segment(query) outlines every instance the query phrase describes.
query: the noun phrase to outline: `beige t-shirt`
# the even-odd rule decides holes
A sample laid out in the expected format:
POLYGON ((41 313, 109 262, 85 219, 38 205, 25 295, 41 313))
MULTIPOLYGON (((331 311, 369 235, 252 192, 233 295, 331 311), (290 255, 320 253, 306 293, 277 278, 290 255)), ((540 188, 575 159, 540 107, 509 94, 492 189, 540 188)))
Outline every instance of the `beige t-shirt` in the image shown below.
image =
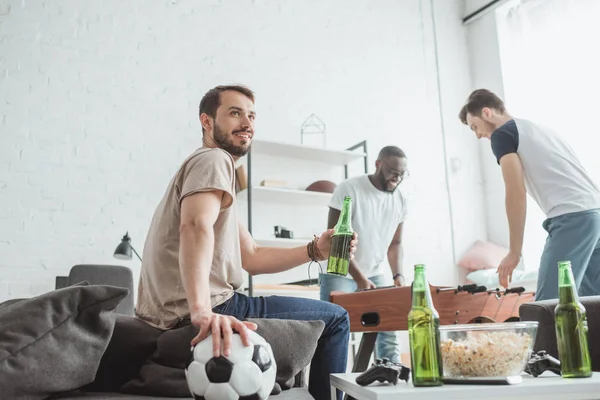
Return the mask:
POLYGON ((181 203, 186 196, 199 192, 217 189, 224 192, 220 213, 214 226, 214 253, 210 276, 211 303, 213 307, 229 299, 242 284, 243 280, 237 215, 235 203, 235 163, 230 154, 220 149, 200 148, 185 160, 171 181, 154 214, 145 243, 137 299, 136 314, 138 318, 156 327, 163 329, 171 328, 184 318, 189 317, 190 313, 180 271, 179 258, 181 203))

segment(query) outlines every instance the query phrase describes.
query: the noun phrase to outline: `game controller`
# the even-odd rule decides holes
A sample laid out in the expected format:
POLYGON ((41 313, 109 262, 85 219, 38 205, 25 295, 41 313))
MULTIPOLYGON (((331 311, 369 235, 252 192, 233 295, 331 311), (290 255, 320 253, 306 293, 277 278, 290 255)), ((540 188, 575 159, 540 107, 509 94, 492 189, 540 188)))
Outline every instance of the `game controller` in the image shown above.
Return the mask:
POLYGON ((359 375, 356 379, 356 383, 362 386, 369 385, 375 381, 392 383, 396 385, 399 379, 407 382, 410 374, 410 368, 407 367, 400 363, 395 363, 391 362, 386 357, 381 359, 376 359, 369 369, 359 375))
POLYGON ((547 354, 543 349, 532 355, 525 368, 525 372, 535 377, 540 375, 547 370, 551 371, 558 375, 561 375, 561 364, 559 360, 547 354))

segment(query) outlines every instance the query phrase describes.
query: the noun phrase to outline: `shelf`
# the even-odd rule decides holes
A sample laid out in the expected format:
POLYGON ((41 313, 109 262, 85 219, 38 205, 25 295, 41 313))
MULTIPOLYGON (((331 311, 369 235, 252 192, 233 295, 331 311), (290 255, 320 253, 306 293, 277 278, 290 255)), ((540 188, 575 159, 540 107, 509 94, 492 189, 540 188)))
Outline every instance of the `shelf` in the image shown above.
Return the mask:
POLYGON ((295 239, 280 238, 272 237, 274 238, 262 239, 254 239, 258 246, 269 247, 290 248, 295 247, 304 246, 313 239, 311 238, 293 238, 295 239))
POLYGON ((255 287, 256 289, 265 290, 284 290, 307 291, 314 291, 319 292, 319 287, 315 285, 311 286, 305 286, 290 284, 256 284, 255 287))
MULTIPOLYGON (((287 166, 293 168, 305 168, 295 161, 303 161, 309 163, 311 172, 319 174, 322 169, 331 170, 335 168, 338 174, 340 168, 357 161, 364 165, 365 173, 367 173, 366 140, 353 146, 354 150, 337 150, 314 146, 310 146, 256 139, 252 141, 251 151, 248 155, 256 156, 261 173, 270 163, 272 168, 277 168, 278 172, 272 179, 286 179, 284 173, 278 169, 287 166), (282 163, 281 159, 293 161, 282 163)), ((332 197, 331 193, 307 191, 302 188, 288 188, 259 186, 255 185, 236 194, 237 201, 247 202, 241 206, 247 209, 248 225, 252 226, 253 214, 251 208, 259 207, 268 214, 281 213, 293 222, 294 218, 303 221, 316 214, 326 211, 332 197), (308 214, 309 207, 314 207, 317 212, 308 214), (247 201, 250 194, 252 202, 247 201)), ((314 284, 318 283, 320 269, 319 264, 310 262, 280 273, 257 275, 252 278, 252 285, 247 280, 248 291, 254 295, 254 291, 262 295, 284 294, 319 299, 318 287, 301 288, 286 284, 297 282, 306 282, 309 278, 314 284)), ((267 247, 288 248, 305 246, 312 238, 299 238, 289 239, 270 237, 270 233, 264 233, 262 237, 254 238, 257 245, 267 247)), ((247 169, 247 177, 253 177, 254 156, 251 163, 248 158, 247 169)), ((320 264, 322 269, 326 267, 326 262, 320 264)), ((347 167, 344 172, 348 174, 347 167)))
POLYGON ((260 140, 253 140, 251 148, 252 155, 282 156, 282 157, 326 163, 341 166, 348 164, 353 161, 363 159, 367 154, 357 151, 334 150, 311 146, 288 144, 279 142, 275 142, 260 140))
MULTIPOLYGON (((252 200, 257 201, 276 202, 276 203, 292 205, 306 205, 327 206, 333 194, 318 192, 292 189, 288 189, 258 186, 252 188, 252 200)), ((237 194, 238 200, 247 201, 248 190, 245 189, 237 194)))
POLYGON ((253 285, 255 293, 255 296, 268 296, 273 295, 297 297, 307 298, 311 298, 316 300, 320 300, 320 291, 319 286, 315 285, 311 286, 305 286, 285 284, 262 284, 258 283, 253 285))
MULTIPOLYGON (((253 277, 253 285, 278 284, 288 284, 295 282, 305 281, 309 279, 308 267, 310 263, 306 263, 286 271, 270 274, 261 274, 253 277)), ((314 261, 310 267, 310 278, 313 283, 317 285, 320 270, 319 265, 314 261)), ((320 262, 322 268, 326 269, 326 262, 320 262)))

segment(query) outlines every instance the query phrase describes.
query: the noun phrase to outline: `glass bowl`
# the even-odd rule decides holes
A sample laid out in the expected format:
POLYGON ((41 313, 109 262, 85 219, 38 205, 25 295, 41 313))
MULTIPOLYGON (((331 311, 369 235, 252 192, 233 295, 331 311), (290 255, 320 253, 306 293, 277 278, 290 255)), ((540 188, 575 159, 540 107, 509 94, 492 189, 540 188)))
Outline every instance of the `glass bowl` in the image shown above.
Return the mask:
POLYGON ((493 377, 502 377, 519 375, 523 372, 530 358, 535 341, 539 322, 533 321, 525 321, 521 322, 488 323, 474 324, 450 325, 439 326, 443 366, 443 373, 445 378, 493 377))

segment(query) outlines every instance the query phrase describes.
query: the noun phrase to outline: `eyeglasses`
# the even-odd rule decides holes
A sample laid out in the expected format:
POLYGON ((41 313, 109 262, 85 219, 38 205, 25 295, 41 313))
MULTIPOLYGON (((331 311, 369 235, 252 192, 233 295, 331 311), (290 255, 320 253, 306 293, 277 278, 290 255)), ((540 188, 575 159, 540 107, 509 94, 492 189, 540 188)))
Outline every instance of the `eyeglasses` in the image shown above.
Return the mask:
POLYGON ((378 159, 378 161, 381 161, 387 168, 390 174, 400 176, 398 177, 402 180, 407 177, 410 176, 409 170, 400 171, 390 166, 387 162, 382 159, 378 159))

